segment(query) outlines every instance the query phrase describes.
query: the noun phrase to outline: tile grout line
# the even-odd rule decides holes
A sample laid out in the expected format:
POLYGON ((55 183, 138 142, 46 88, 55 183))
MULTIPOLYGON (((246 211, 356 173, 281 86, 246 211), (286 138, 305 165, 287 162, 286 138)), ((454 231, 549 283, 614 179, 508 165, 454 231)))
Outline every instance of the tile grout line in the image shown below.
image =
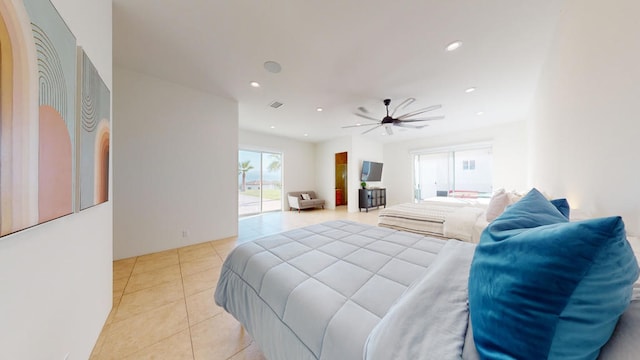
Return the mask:
MULTIPOLYGON (((146 290, 169 282, 171 281, 165 281, 161 283, 147 287, 143 287, 134 291, 126 293, 126 286, 130 281, 133 276, 139 276, 143 274, 147 274, 164 270, 171 267, 177 265, 180 269, 180 259, 178 253, 178 264, 173 264, 167 265, 153 270, 143 271, 136 274, 133 273, 135 266, 138 262, 139 255, 137 258, 136 256, 136 261, 132 270, 131 274, 128 279, 127 283, 123 292, 122 296, 132 294, 139 291, 146 290)), ((175 249, 175 250, 177 254, 177 249, 175 249)))
POLYGON ((181 278, 181 282, 183 291, 184 303, 187 319, 187 328, 189 336, 189 339, 191 347, 191 351, 192 359, 196 360, 195 359, 195 352, 192 335, 191 328, 191 322, 189 314, 189 309, 187 305, 187 297, 184 282, 184 275, 182 269, 182 261, 180 257, 180 253, 178 250, 178 258, 181 278))
MULTIPOLYGON (((186 294, 184 288, 184 284, 182 276, 183 276, 181 267, 181 263, 180 258, 178 252, 178 265, 180 269, 181 278, 180 279, 183 290, 183 301, 185 308, 185 312, 187 316, 187 329, 189 334, 189 338, 191 345, 191 350, 192 358, 195 359, 195 356, 193 346, 193 342, 191 338, 191 332, 189 320, 189 314, 188 309, 186 303, 186 294)), ((145 347, 131 354, 126 355, 127 357, 133 355, 138 352, 148 349, 170 338, 185 330, 181 330, 171 334, 166 337, 161 339, 156 342, 145 347)), ((141 289, 134 292, 145 290, 150 288, 141 289)), ((131 315, 134 316, 141 315, 142 313, 131 315)), ((161 284, 155 286, 161 286, 161 284)), ((147 311, 153 311, 149 310, 147 311)))
MULTIPOLYGON (((224 360, 229 360, 231 359, 242 352, 249 348, 254 341, 251 338, 251 342, 245 347, 235 353, 229 357, 224 360)), ((243 329, 243 331, 246 331, 244 328, 243 329)))
MULTIPOLYGON (((133 270, 138 259, 138 256, 136 256, 128 276, 127 277, 127 281, 118 299, 117 304, 113 302, 113 295, 112 298, 112 307, 107 319, 107 320, 111 320, 107 323, 106 319, 99 336, 103 336, 99 351, 95 354, 95 358, 98 359, 102 358, 102 353, 106 340, 110 335, 111 331, 111 325, 114 323, 117 312, 126 288, 133 273, 133 270)), ((112 291, 113 289, 113 282, 120 279, 112 279, 112 291)), ((116 261, 112 261, 112 272, 113 270, 113 262, 116 261)), ((93 350, 92 352, 89 356, 93 355, 93 350)), ((95 351, 95 344, 94 349, 95 351)))
POLYGON ((112 318, 110 323, 113 323, 117 314, 120 305, 125 294, 125 291, 133 275, 133 271, 138 261, 139 256, 136 256, 130 272, 121 294, 120 295, 118 300, 118 304, 112 304, 112 311, 114 307, 115 308, 115 312, 113 314, 113 318, 112 318))
MULTIPOLYGON (((181 332, 179 330, 178 332, 171 334, 166 337, 161 339, 154 343, 148 345, 132 353, 124 355, 125 357, 129 357, 139 352, 143 351, 152 347, 170 338, 181 332)), ((109 325, 110 327, 114 323, 125 320, 130 317, 139 316, 147 312, 153 311, 153 308, 144 312, 134 314, 118 321, 112 319, 109 325)), ((134 276, 133 269, 137 263, 139 257, 136 257, 136 262, 135 260, 134 265, 132 268, 131 274, 126 282, 128 283, 131 277, 134 276)), ((142 289, 129 293, 130 294, 140 291, 152 288, 153 287, 142 289)), ((98 358, 102 357, 102 348, 99 354, 98 353, 98 358)), ((119 304, 121 303, 121 299, 125 295, 123 289, 123 293, 120 299, 119 304)), ((183 287, 183 297, 184 295, 184 285, 183 287)), ((185 309, 186 307, 186 298, 185 300, 185 309)), ((114 312, 114 319, 116 314, 114 312)), ((155 286, 161 286, 161 284, 155 286)), ((187 316, 188 318, 188 311, 187 316)))

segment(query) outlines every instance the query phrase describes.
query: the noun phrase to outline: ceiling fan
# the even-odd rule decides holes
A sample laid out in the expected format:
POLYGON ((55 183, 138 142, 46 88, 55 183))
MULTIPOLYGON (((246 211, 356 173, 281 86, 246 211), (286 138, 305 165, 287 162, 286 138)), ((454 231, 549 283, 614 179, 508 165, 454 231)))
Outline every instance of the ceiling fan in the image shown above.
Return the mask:
POLYGON ((390 99, 384 99, 383 102, 386 108, 386 115, 381 121, 365 114, 369 111, 362 107, 358 108, 359 112, 355 112, 354 115, 376 122, 371 124, 360 124, 341 127, 344 128, 348 128, 366 126, 375 126, 363 132, 363 135, 383 126, 385 127, 387 134, 392 135, 393 133, 392 126, 407 128, 419 129, 427 126, 426 124, 422 125, 413 125, 410 123, 438 120, 444 119, 444 116, 432 116, 417 118, 413 117, 435 110, 440 109, 443 105, 434 105, 407 113, 399 116, 395 118, 393 117, 396 112, 406 107, 416 100, 413 98, 407 98, 393 109, 390 115, 389 112, 390 99))

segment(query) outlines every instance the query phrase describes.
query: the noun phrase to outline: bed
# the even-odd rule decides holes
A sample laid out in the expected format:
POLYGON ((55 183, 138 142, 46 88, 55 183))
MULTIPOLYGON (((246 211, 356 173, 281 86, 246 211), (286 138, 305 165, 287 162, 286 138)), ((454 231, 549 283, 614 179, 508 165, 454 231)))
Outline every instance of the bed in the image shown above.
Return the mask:
MULTIPOLYGON (((412 284, 423 277, 427 270, 448 257, 460 257, 468 263, 473 252, 473 244, 444 240, 348 221, 331 221, 270 236, 238 246, 226 259, 215 295, 215 302, 238 319, 258 344, 268 359, 362 359, 367 341, 393 305, 402 298, 409 299, 407 295, 412 284)), ((459 318, 457 322, 458 349, 461 355, 466 327, 466 300, 460 299, 456 304, 459 318)), ((462 261, 450 261, 457 266, 442 271, 449 272, 457 269, 459 282, 456 286, 466 288, 468 269, 458 266, 462 261)), ((439 299, 445 309, 452 304, 432 294, 425 311, 438 309, 435 304, 439 299)), ((381 353, 385 349, 375 349, 376 342, 370 342, 369 358, 375 359, 372 354, 381 353)), ((452 274, 441 286, 453 286, 452 274)), ((440 280, 448 278, 444 276, 435 277, 440 280)))
POLYGON ((481 232, 488 224, 485 213, 488 206, 488 198, 481 201, 474 199, 465 199, 445 197, 435 197, 416 203, 405 203, 391 206, 379 211, 378 226, 443 238, 452 238, 464 241, 478 243, 481 232))
POLYGON ((620 216, 571 222, 562 210, 567 201, 552 203, 534 190, 520 201, 506 210, 483 233, 479 244, 440 239, 347 221, 332 221, 268 236, 236 247, 224 262, 214 300, 238 320, 253 338, 268 359, 356 359, 375 360, 398 359, 581 359, 637 359, 640 349, 640 287, 637 281, 640 270, 620 216))

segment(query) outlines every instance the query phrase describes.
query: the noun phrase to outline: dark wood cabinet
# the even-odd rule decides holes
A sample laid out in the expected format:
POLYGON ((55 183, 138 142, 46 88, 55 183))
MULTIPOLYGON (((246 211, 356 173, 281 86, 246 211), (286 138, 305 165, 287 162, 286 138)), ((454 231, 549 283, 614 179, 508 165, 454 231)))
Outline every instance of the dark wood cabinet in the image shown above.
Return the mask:
POLYGON ((365 209, 368 213, 368 209, 373 207, 377 208, 381 206, 386 207, 386 189, 382 188, 372 189, 359 189, 359 211, 365 209))

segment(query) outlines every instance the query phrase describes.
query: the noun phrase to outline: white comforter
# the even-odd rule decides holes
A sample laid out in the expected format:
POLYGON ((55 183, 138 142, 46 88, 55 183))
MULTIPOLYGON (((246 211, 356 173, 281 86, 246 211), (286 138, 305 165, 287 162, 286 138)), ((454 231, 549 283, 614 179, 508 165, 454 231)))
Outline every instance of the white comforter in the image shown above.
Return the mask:
POLYGON ((443 235, 447 238, 452 238, 468 242, 478 243, 482 232, 488 224, 485 214, 485 209, 474 207, 462 207, 448 214, 443 225, 443 235))
POLYGON ((367 340, 364 360, 413 359, 430 359, 437 360, 462 359, 468 325, 468 274, 475 247, 471 244, 454 241, 448 241, 425 274, 411 286, 372 331, 367 340))
MULTIPOLYGON (((386 317, 391 308, 397 308, 393 312, 402 319, 402 309, 422 298, 427 300, 417 308, 425 313, 412 319, 416 324, 407 326, 412 329, 424 323, 433 324, 433 333, 441 333, 444 329, 457 336, 439 339, 452 344, 440 344, 447 352, 451 347, 460 350, 467 326, 466 307, 455 310, 444 304, 453 298, 463 301, 459 292, 444 296, 443 293, 459 287, 466 287, 466 279, 455 286, 453 279, 463 275, 466 265, 460 264, 454 254, 459 249, 470 252, 474 245, 455 241, 446 241, 348 221, 332 221, 273 235, 243 244, 234 249, 225 261, 215 295, 216 302, 240 321, 269 359, 322 360, 348 359, 361 360, 367 338, 377 324, 386 317), (440 254, 446 247, 445 259, 439 260, 440 254), (427 318, 427 313, 434 314, 434 321, 427 318), (448 313, 453 318, 446 320, 448 313), (453 275, 455 269, 460 275, 453 275)), ((382 333, 396 325, 398 320, 391 319, 376 327, 382 333)), ((367 352, 372 356, 378 350, 372 349, 367 352)), ((405 341, 414 344, 414 336, 405 341)), ((383 353, 374 359, 384 359, 384 348, 383 353)), ((426 343, 419 347, 425 349, 426 343)))

